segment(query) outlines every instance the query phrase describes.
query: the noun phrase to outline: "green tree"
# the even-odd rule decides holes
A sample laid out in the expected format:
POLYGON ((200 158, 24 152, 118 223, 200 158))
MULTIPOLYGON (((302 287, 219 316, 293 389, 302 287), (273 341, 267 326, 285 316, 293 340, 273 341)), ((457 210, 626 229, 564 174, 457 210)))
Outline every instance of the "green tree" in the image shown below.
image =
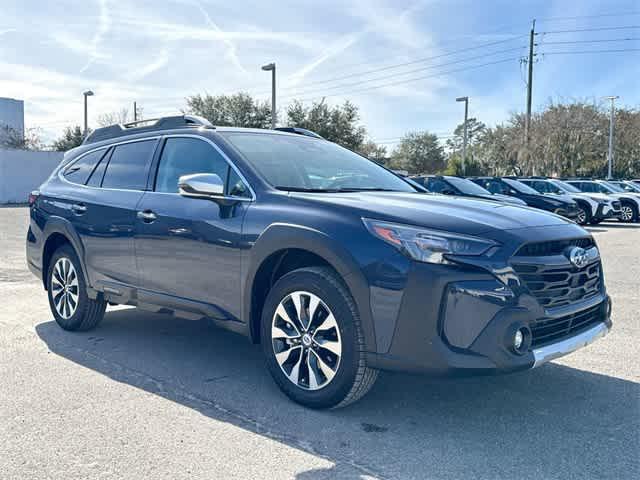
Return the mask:
POLYGON ((379 145, 374 142, 370 140, 364 143, 358 150, 357 152, 366 157, 380 164, 384 165, 388 164, 387 149, 384 145, 379 145))
POLYGON ((202 116, 215 125, 255 128, 271 128, 271 108, 269 102, 256 100, 247 93, 239 93, 232 95, 224 95, 212 96, 208 94, 187 97, 187 106, 186 113, 202 116))
MULTIPOLYGON (((467 119, 467 145, 468 153, 474 149, 472 148, 481 141, 483 133, 486 131, 486 125, 482 122, 479 121, 474 117, 467 119)), ((454 130, 454 137, 448 140, 447 141, 447 146, 450 150, 455 151, 462 150, 464 135, 464 123, 460 123, 454 130)))
POLYGON ((309 107, 305 107, 300 101, 294 101, 287 109, 288 126, 308 129, 317 133, 326 139, 339 144, 354 151, 360 151, 363 147, 366 135, 366 129, 359 124, 360 119, 358 107, 348 101, 341 105, 331 107, 323 101, 314 103, 309 107))
POLYGON ((427 132, 412 132, 404 135, 399 144, 392 154, 392 164, 394 168, 406 170, 411 174, 428 173, 434 173, 442 171, 446 165, 443 147, 439 144, 438 137, 434 134, 427 132))
POLYGON ((76 126, 74 127, 66 127, 63 134, 60 138, 53 142, 52 148, 57 151, 66 151, 76 147, 80 146, 84 140, 85 136, 80 126, 76 126))

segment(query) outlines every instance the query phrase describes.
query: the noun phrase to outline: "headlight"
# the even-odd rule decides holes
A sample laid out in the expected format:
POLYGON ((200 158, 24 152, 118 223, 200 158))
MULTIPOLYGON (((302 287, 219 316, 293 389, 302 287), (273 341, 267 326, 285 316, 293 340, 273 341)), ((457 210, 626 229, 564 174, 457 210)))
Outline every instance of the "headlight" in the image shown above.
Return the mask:
POLYGON ((373 235, 397 248, 408 257, 421 262, 436 263, 449 263, 445 255, 456 255, 477 256, 485 253, 498 244, 493 241, 460 234, 416 227, 363 218, 364 224, 373 235))

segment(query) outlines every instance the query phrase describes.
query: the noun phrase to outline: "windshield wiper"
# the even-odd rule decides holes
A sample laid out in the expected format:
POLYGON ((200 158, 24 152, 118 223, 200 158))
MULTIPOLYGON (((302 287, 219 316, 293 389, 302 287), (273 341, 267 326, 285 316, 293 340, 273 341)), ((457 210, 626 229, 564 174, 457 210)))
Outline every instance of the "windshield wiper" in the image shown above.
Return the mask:
POLYGON ((378 188, 332 188, 313 188, 297 187, 279 186, 274 187, 279 190, 297 192, 324 193, 339 193, 352 192, 375 191, 386 192, 397 191, 392 189, 378 188))
POLYGON ((286 191, 298 192, 321 193, 332 193, 341 192, 345 190, 337 189, 311 188, 300 187, 278 186, 274 187, 279 190, 286 191))

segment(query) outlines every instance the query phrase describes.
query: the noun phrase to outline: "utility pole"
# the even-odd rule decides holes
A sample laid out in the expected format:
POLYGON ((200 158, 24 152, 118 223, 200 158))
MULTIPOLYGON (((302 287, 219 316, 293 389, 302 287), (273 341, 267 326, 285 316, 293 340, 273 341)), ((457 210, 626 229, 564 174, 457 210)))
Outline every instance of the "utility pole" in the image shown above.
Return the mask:
POLYGON ((469 99, 467 95, 464 97, 460 97, 456 98, 456 102, 464 102, 465 104, 464 120, 463 129, 463 144, 462 161, 461 165, 462 169, 462 175, 465 176, 466 172, 466 161, 467 139, 468 112, 468 103, 469 99))
POLYGON ((527 107, 525 123, 525 142, 528 148, 530 137, 530 125, 531 121, 532 99, 533 66, 535 27, 535 18, 532 22, 532 27, 530 31, 530 40, 528 62, 528 70, 527 93, 527 107))
POLYGON ((615 107, 615 100, 619 98, 619 96, 608 96, 604 99, 610 100, 611 104, 610 117, 609 142, 608 149, 608 174, 607 179, 612 179, 612 168, 614 157, 614 151, 613 147, 614 137, 614 129, 615 107))
POLYGON ((133 103, 133 117, 135 123, 137 120, 137 103, 135 100, 133 103))
POLYGON ((276 64, 273 62, 260 67, 264 71, 271 71, 272 75, 272 129, 276 128, 277 117, 276 110, 276 64))

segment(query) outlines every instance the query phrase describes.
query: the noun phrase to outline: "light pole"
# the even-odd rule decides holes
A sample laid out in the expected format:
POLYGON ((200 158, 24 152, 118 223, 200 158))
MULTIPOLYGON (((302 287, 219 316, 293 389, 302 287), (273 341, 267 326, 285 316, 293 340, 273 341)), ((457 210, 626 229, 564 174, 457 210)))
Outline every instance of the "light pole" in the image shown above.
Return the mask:
POLYGON ((84 134, 85 138, 87 136, 88 128, 88 117, 87 98, 94 95, 94 92, 90 90, 86 90, 88 91, 83 92, 84 102, 84 134))
POLYGON ((614 131, 615 100, 619 98, 619 96, 608 96, 603 98, 611 101, 610 124, 609 138, 608 153, 608 174, 607 179, 612 179, 612 169, 614 153, 613 147, 614 131))
POLYGON ((276 129, 276 68, 276 64, 274 62, 261 66, 262 71, 272 71, 272 129, 276 129))
POLYGON ((466 172, 466 161, 467 139, 467 134, 468 112, 468 103, 469 99, 467 95, 463 97, 456 98, 456 102, 464 102, 465 106, 463 130, 463 141, 462 164, 462 175, 465 176, 466 172))

